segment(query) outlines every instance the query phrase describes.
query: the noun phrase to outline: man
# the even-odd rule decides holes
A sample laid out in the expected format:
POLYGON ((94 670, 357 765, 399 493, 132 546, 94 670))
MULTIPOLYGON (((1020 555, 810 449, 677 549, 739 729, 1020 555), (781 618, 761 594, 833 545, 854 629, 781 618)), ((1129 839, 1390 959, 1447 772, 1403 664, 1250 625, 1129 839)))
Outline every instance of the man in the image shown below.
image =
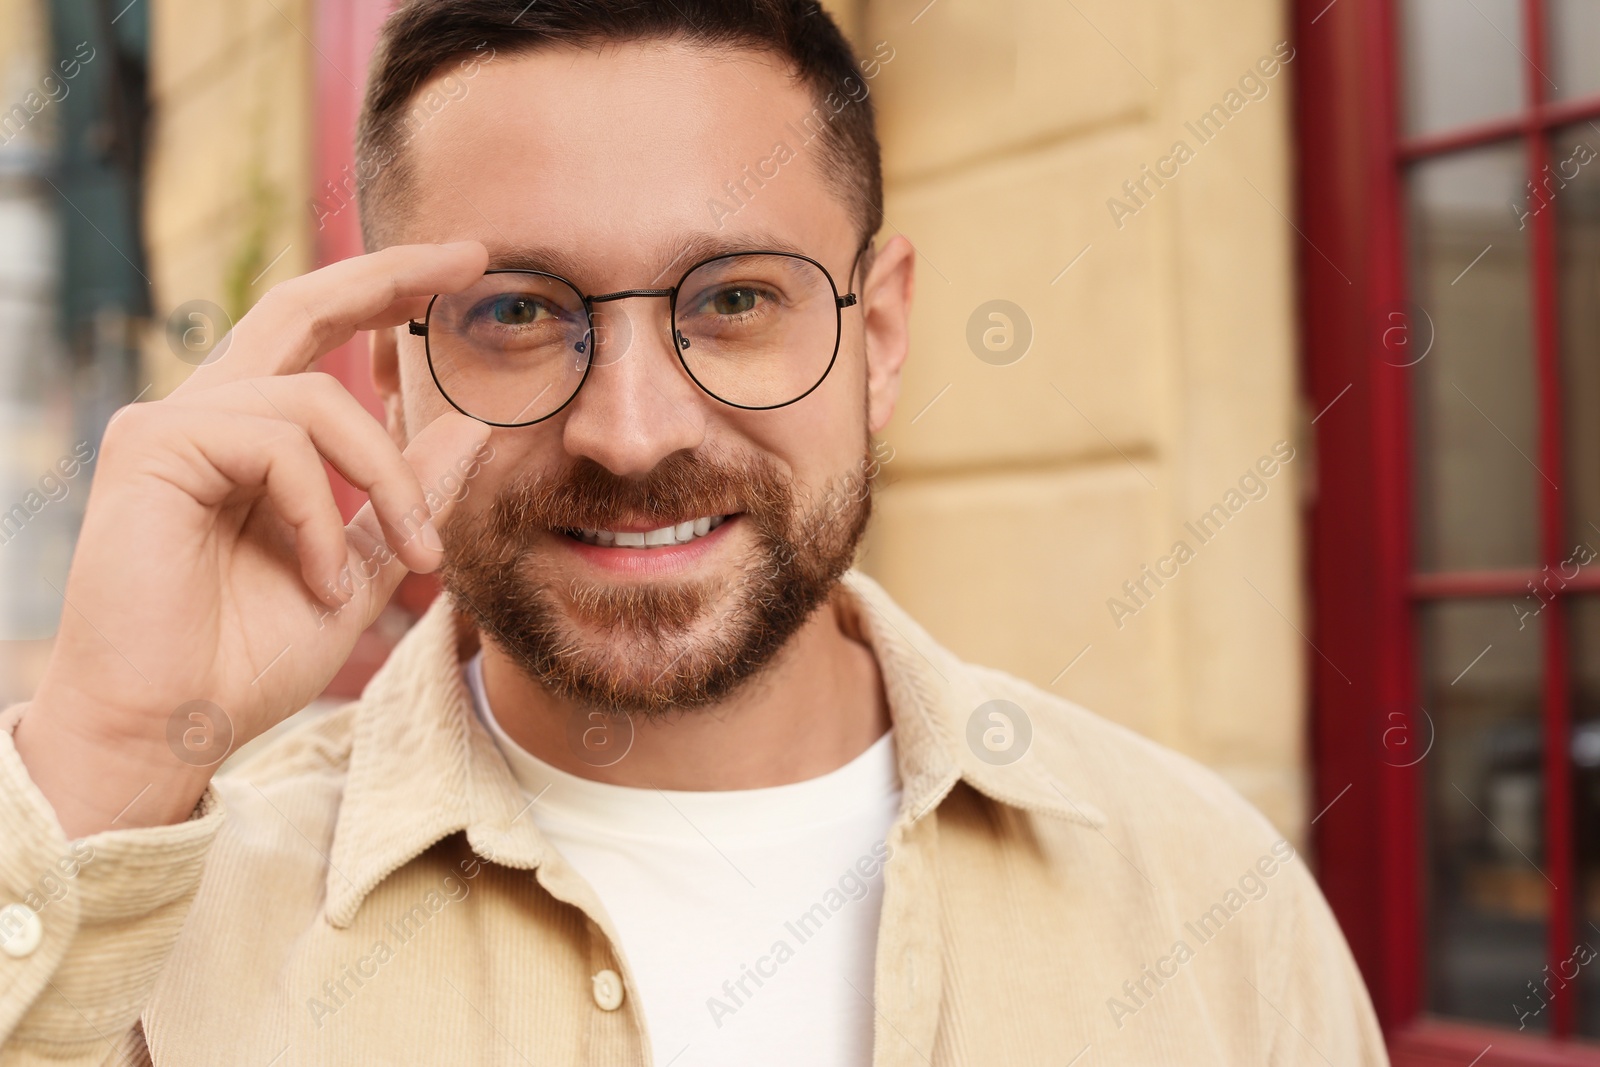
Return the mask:
POLYGON ((1115 1064, 1383 1063, 1385 1054, 1360 977, 1301 857, 1215 776, 1072 705, 942 651, 869 580, 850 571, 907 350, 913 251, 902 237, 874 246, 882 189, 867 75, 825 12, 801 0, 412 0, 385 23, 362 114, 358 161, 368 254, 274 288, 233 330, 225 350, 167 399, 126 409, 107 430, 50 665, 33 701, 6 712, 0 738, 0 1063, 1115 1064), (218 760, 319 694, 406 572, 440 569, 446 589, 357 702, 296 729, 215 781, 218 760), (311 362, 366 329, 388 432, 311 362), (334 509, 324 459, 372 498, 348 527, 334 509))

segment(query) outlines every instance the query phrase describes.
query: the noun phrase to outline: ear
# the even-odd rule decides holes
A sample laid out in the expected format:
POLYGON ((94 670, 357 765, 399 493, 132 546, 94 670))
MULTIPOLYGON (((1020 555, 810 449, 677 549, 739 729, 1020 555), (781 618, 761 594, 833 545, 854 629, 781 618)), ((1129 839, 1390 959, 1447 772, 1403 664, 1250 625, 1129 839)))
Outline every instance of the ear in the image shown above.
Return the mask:
POLYGON ((901 382, 901 372, 909 351, 909 319, 913 295, 915 250, 903 235, 895 235, 878 251, 862 286, 862 309, 867 367, 867 402, 869 432, 875 436, 887 426, 897 403, 901 382))
POLYGON ((409 441, 405 424, 399 365, 398 349, 400 332, 405 326, 399 326, 370 331, 370 357, 371 377, 376 391, 384 406, 386 427, 391 437, 399 448, 404 449, 409 441))

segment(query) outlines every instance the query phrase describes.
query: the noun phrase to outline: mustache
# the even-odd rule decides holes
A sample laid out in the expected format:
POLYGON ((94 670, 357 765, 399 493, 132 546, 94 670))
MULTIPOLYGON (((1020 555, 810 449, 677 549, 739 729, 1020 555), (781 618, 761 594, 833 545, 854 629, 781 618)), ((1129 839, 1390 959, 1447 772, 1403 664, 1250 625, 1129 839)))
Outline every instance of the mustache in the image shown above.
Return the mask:
POLYGON ((581 458, 556 475, 530 475, 505 486, 490 507, 486 533, 494 540, 511 543, 550 529, 608 528, 626 524, 679 522, 689 518, 744 513, 767 529, 786 520, 792 500, 791 480, 769 459, 758 455, 739 461, 691 452, 676 452, 664 458, 646 474, 638 477, 618 476, 594 460, 581 458))

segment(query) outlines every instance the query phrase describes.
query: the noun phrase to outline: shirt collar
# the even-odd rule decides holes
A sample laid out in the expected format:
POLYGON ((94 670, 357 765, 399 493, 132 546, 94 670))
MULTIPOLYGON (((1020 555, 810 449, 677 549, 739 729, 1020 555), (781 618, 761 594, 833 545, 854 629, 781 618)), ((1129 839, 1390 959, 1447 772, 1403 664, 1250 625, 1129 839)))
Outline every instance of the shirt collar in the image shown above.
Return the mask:
POLYGON ((998 672, 969 665, 941 646, 871 579, 854 570, 845 576, 846 608, 852 612, 879 665, 896 730, 899 767, 904 785, 904 809, 913 823, 938 804, 959 779, 996 802, 1100 829, 1107 823, 1103 812, 1066 783, 1083 781, 1089 770, 1078 763, 1078 752, 1060 745, 1061 702, 998 672), (1029 723, 1029 746, 1015 763, 993 764, 981 759, 969 741, 969 722, 982 706, 996 699, 1020 700, 1029 723))
MULTIPOLYGON (((445 837, 463 830, 477 855, 505 866, 531 870, 541 866, 551 847, 528 814, 529 806, 501 752, 473 710, 461 674, 462 661, 477 643, 472 624, 443 593, 396 647, 363 693, 355 718, 349 769, 331 849, 326 885, 327 915, 333 926, 348 927, 367 894, 384 878, 445 837)), ((1048 745, 1045 715, 1062 714, 1043 703, 1032 714, 1032 750, 1014 763, 996 766, 982 760, 967 742, 969 718, 1001 691, 1015 696, 1020 683, 964 663, 941 647, 870 579, 853 571, 844 577, 841 609, 877 658, 896 732, 896 752, 903 793, 901 820, 913 822, 927 816, 960 780, 998 803, 1100 829, 1107 821, 1101 811, 1065 783, 1088 776, 1072 748, 1048 745)))

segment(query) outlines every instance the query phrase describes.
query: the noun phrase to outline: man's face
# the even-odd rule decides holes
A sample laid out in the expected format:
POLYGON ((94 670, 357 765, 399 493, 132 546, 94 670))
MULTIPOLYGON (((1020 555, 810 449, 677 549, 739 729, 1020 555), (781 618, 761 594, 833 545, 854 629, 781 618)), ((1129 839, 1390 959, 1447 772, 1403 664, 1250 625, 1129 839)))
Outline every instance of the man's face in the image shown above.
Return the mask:
MULTIPOLYGON (((887 421, 897 383, 898 357, 869 375, 865 306, 844 309, 838 360, 820 386, 795 404, 763 412, 732 408, 708 396, 687 376, 671 345, 665 297, 642 297, 594 305, 598 341, 588 378, 570 405, 544 423, 493 432, 493 453, 446 529, 445 583, 476 615, 483 633, 536 679, 563 696, 608 709, 653 712, 716 700, 768 661, 827 595, 848 565, 866 520, 870 437, 887 421), (711 531, 680 544, 639 547, 593 544, 578 530, 634 534, 697 521, 711 531)), ((412 162, 412 198, 389 228, 400 242, 480 240, 495 267, 545 264, 587 294, 670 286, 710 248, 792 247, 825 265, 841 293, 863 290, 852 270, 859 239, 844 201, 822 175, 817 143, 805 144, 814 101, 773 58, 741 50, 714 55, 677 43, 647 42, 587 50, 561 48, 485 61, 463 95, 424 122, 403 150, 412 162)), ((449 408, 428 371, 422 339, 399 333, 377 344, 376 375, 397 434, 422 426, 449 408)))

